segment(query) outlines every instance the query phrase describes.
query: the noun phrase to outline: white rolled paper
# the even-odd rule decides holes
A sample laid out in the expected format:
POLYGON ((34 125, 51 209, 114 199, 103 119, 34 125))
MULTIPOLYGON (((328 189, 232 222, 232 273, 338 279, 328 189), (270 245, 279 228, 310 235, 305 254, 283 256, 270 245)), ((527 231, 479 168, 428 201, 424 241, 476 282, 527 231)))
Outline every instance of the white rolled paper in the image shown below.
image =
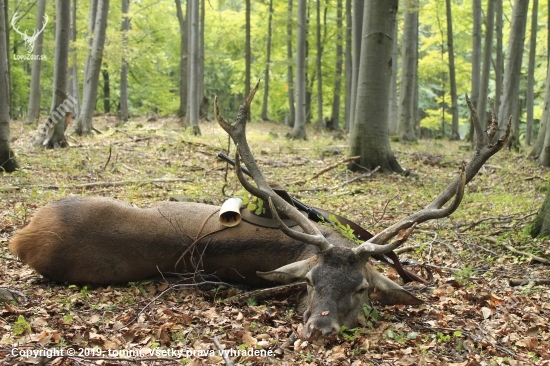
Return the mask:
POLYGON ((226 200, 223 204, 220 209, 219 217, 219 221, 223 226, 228 227, 232 227, 238 225, 241 221, 242 218, 240 213, 240 209, 242 205, 242 199, 233 197, 235 198, 230 198, 226 200))

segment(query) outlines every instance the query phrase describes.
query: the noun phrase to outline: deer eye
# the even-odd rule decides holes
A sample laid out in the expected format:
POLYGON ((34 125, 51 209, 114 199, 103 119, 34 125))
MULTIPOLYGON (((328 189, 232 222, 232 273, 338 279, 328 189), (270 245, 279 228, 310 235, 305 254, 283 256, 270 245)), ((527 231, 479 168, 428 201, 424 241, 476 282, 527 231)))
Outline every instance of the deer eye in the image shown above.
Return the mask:
POLYGON ((362 286, 358 288, 355 292, 356 294, 361 295, 367 292, 368 288, 368 286, 362 286))
POLYGON ((308 287, 312 287, 312 285, 313 287, 312 282, 310 278, 306 276, 305 278, 304 276, 304 279, 308 287))

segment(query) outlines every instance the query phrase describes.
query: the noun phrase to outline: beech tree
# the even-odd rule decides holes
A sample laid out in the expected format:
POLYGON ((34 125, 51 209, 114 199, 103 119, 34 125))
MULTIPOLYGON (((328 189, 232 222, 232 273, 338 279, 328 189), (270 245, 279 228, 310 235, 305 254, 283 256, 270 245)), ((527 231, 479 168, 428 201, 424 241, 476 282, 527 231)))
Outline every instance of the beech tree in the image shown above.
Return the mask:
POLYGON ((272 29, 273 7, 273 0, 269 0, 268 30, 267 35, 266 47, 267 51, 265 72, 264 81, 264 94, 263 99, 261 116, 262 120, 268 120, 267 111, 268 107, 269 85, 269 77, 271 58, 271 47, 272 29))
POLYGON ((459 125, 458 116, 457 90, 456 85, 456 80, 455 59, 453 39, 452 14, 452 9, 451 0, 446 0, 447 33, 447 42, 448 48, 447 48, 449 63, 448 61, 451 99, 451 106, 452 122, 450 140, 459 140, 460 138, 458 129, 459 125))
MULTIPOLYGON (((30 93, 26 124, 31 124, 39 120, 40 112, 40 82, 42 63, 43 42, 44 32, 40 32, 35 42, 33 52, 34 57, 32 63, 31 79, 30 88, 30 93)), ((37 0, 36 11, 35 29, 41 29, 43 22, 47 22, 47 18, 45 16, 46 0, 37 0)))
POLYGON ((288 0, 287 17, 287 60, 287 78, 288 88, 287 92, 288 98, 289 111, 287 119, 289 127, 294 127, 295 119, 295 106, 294 95, 295 91, 293 79, 293 52, 292 47, 293 9, 293 0, 288 0))
POLYGON ((354 171, 362 168, 373 169, 379 166, 382 171, 389 172, 404 172, 395 158, 391 149, 388 128, 388 100, 390 87, 391 69, 391 54, 394 40, 388 35, 393 35, 398 7, 398 0, 373 0, 365 2, 363 35, 361 48, 355 117, 350 138, 350 156, 361 155, 359 164, 352 164, 348 167, 354 171))
MULTIPOLYGON (((478 106, 481 77, 481 34, 482 22, 481 18, 482 12, 481 0, 473 0, 473 15, 472 60, 471 94, 470 97, 471 101, 476 109, 478 106)), ((473 120, 470 119, 469 133, 468 136, 469 141, 474 141, 474 127, 473 120)))
POLYGON ((199 74, 198 69, 199 34, 199 0, 188 0, 190 3, 190 14, 189 21, 191 25, 190 27, 189 48, 189 57, 190 65, 188 82, 189 80, 188 91, 188 119, 189 123, 192 127, 194 135, 200 135, 201 133, 199 125, 199 106, 198 83, 199 74))
POLYGON ((297 38, 296 67, 296 100, 295 119, 293 131, 291 132, 290 137, 294 139, 306 139, 306 132, 305 128, 306 120, 306 32, 307 12, 306 1, 298 1, 298 15, 297 38))
POLYGON ((487 104, 490 73, 492 62, 493 40, 493 34, 495 11, 495 0, 488 0, 488 7, 485 19, 485 34, 482 66, 479 97, 477 109, 482 127, 486 127, 487 123, 487 104))
POLYGON ((533 113, 535 96, 534 95, 535 73, 535 61, 537 41, 538 15, 538 0, 533 0, 532 11, 532 16, 529 52, 529 57, 527 79, 526 111, 527 113, 526 130, 525 139, 527 145, 531 145, 531 141, 533 136, 533 128, 534 122, 533 113))
POLYGON ((187 19, 188 11, 184 16, 182 9, 181 0, 175 0, 177 14, 180 30, 180 57, 179 70, 180 74, 179 85, 180 106, 178 110, 178 115, 183 122, 187 112, 187 79, 188 75, 187 68, 188 64, 187 60, 188 54, 187 55, 188 33, 187 19))
POLYGON ((79 116, 75 132, 79 135, 83 135, 90 134, 92 130, 92 119, 95 106, 99 81, 99 76, 101 69, 107 24, 107 20, 109 5, 109 0, 98 0, 97 11, 94 28, 92 46, 88 66, 86 69, 83 97, 80 116, 79 116))
MULTIPOLYGON (((9 88, 9 84, 4 82, 0 83, 0 171, 12 172, 19 168, 13 152, 10 148, 10 119, 9 88)), ((5 5, 4 0, 0 0, 0 75, 4 76, 8 74, 8 53, 6 40, 5 13, 5 5)))
POLYGON ((335 73, 333 93, 332 112, 330 122, 327 127, 332 130, 339 130, 340 114, 340 105, 342 80, 343 58, 343 11, 342 6, 343 8, 342 0, 337 0, 337 19, 336 56, 335 73))
MULTIPOLYGON (((123 123, 127 121, 129 116, 128 105, 128 63, 127 58, 123 56, 121 69, 120 84, 119 110, 117 116, 120 122, 123 123)), ((128 15, 129 11, 129 0, 122 0, 122 10, 123 18, 121 27, 123 52, 127 52, 128 40, 128 33, 130 29, 130 20, 128 15)))

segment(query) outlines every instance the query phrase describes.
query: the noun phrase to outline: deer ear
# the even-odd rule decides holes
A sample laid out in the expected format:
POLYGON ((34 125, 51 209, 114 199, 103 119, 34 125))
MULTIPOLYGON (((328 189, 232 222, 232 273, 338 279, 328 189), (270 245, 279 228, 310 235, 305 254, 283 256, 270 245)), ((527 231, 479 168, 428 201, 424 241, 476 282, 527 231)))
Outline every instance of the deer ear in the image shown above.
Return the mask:
POLYGON ((423 303, 423 301, 391 280, 379 273, 373 266, 366 262, 365 269, 365 276, 369 284, 371 296, 380 303, 386 305, 395 305, 399 304, 408 305, 419 305, 423 303))
POLYGON ((312 257, 304 260, 294 262, 279 268, 273 271, 267 272, 255 272, 260 277, 271 281, 285 284, 293 282, 304 277, 317 263, 317 256, 312 257))

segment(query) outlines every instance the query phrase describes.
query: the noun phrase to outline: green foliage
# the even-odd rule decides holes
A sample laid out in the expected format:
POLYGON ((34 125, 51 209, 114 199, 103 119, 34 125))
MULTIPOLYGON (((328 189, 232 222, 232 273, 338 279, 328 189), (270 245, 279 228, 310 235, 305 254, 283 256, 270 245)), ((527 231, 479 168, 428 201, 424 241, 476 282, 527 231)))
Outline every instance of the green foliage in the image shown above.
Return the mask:
POLYGON ((22 315, 19 315, 17 320, 13 325, 12 332, 17 335, 20 335, 31 332, 31 327, 30 325, 22 315))
POLYGON ((474 272, 472 267, 473 266, 469 265, 458 271, 454 273, 454 277, 456 281, 460 283, 461 285, 465 285, 470 282, 470 278, 474 272))

